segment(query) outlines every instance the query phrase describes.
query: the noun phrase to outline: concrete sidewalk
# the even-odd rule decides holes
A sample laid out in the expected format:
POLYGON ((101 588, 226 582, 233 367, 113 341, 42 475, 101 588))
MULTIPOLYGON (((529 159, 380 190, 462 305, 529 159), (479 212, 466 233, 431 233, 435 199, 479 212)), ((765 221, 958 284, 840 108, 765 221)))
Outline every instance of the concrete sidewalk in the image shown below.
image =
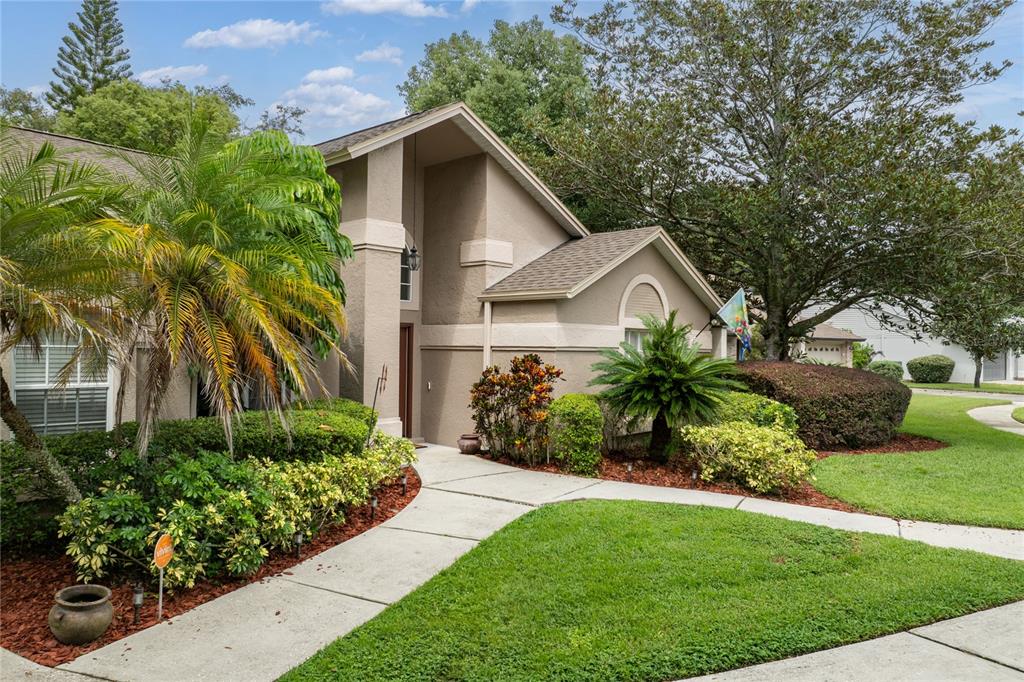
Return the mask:
POLYGON ((975 408, 966 413, 973 418, 993 428, 1018 435, 1024 436, 1024 424, 1012 418, 1012 412, 1016 409, 1024 407, 1024 401, 1019 401, 1010 404, 975 408))
MULTIPOLYGON (((240 681, 273 680, 370 618, 438 573, 495 531, 539 505, 575 499, 626 499, 734 508, 848 530, 879 533, 919 540, 934 545, 969 549, 1024 560, 1024 532, 909 522, 863 514, 853 514, 740 496, 599 480, 523 470, 460 454, 452 448, 433 446, 420 450, 416 468, 424 484, 413 503, 384 524, 312 558, 283 574, 236 590, 177 617, 82 656, 52 671, 6 653, 0 661, 2 679, 84 679, 83 675, 121 682, 140 680, 197 680, 240 681)), ((963 631, 979 642, 1007 650, 983 619, 967 625, 963 631)), ((850 650, 855 659, 897 654, 892 653, 850 650)), ((935 656, 923 650, 936 646, 914 635, 921 657, 935 656)), ((1020 628, 1006 630, 1020 641, 1020 628)))

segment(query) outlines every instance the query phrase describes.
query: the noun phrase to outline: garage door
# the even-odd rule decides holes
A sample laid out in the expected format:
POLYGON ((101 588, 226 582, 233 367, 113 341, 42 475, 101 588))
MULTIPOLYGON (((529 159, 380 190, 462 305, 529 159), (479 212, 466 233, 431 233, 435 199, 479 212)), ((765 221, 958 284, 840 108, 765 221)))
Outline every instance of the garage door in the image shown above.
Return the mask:
POLYGON ((986 359, 983 364, 983 379, 986 381, 1006 380, 1007 355, 1004 354, 996 358, 986 359))

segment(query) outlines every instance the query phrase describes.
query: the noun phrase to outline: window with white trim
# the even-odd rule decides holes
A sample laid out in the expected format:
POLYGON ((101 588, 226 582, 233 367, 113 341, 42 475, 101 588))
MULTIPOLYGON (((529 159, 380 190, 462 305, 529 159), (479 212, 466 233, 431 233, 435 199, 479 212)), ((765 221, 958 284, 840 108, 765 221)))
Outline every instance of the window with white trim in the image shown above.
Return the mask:
POLYGON ((29 345, 15 347, 13 400, 39 435, 63 434, 89 430, 102 430, 108 427, 108 405, 110 390, 110 372, 106 365, 99 369, 91 368, 89 362, 83 363, 81 358, 75 361, 68 382, 57 389, 58 376, 71 359, 78 344, 61 340, 46 340, 37 354, 29 345))
POLYGON ((649 332, 647 329, 631 329, 627 328, 625 331, 625 339, 626 343, 634 347, 639 351, 642 351, 643 340, 648 336, 649 332))
POLYGON ((407 247, 402 250, 400 266, 400 301, 404 302, 408 302, 412 301, 412 271, 410 265, 410 249, 407 247))

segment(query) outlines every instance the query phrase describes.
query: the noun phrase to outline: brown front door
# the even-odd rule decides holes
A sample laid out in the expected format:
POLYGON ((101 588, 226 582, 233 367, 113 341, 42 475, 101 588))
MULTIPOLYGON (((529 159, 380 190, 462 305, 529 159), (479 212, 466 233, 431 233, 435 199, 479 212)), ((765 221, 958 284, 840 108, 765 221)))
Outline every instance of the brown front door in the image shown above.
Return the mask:
POLYGON ((402 324, 400 328, 399 386, 399 416, 402 422, 403 436, 409 439, 412 435, 412 407, 413 343, 413 326, 409 324, 402 324))

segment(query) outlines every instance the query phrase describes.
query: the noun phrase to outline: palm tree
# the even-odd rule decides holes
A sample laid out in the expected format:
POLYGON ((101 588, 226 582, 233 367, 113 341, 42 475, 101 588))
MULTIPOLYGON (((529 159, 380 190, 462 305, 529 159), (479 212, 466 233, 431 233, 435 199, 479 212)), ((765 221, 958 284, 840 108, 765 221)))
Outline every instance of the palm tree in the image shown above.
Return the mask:
MULTIPOLYGON (((106 364, 110 339, 116 335, 121 316, 110 303, 117 296, 122 280, 116 267, 100 248, 88 226, 100 218, 116 225, 115 211, 124 194, 124 188, 111 183, 97 165, 69 160, 47 142, 34 149, 18 143, 6 127, 0 131, 0 275, 0 349, 3 353, 22 343, 38 350, 47 337, 61 337, 80 340, 72 356, 58 376, 58 385, 67 381, 76 362, 88 360, 92 364, 106 364)), ((6 378, 0 372, 0 415, 41 473, 46 474, 69 503, 82 498, 68 474, 48 452, 31 425, 13 402, 6 378)))
POLYGON ((121 357, 130 358, 138 340, 149 350, 144 377, 145 394, 136 446, 144 462, 159 410, 176 368, 187 367, 203 379, 208 400, 221 417, 230 448, 232 418, 241 408, 243 388, 256 392, 265 407, 281 415, 287 389, 302 395, 319 382, 316 360, 337 349, 344 323, 344 291, 337 267, 352 253, 349 240, 337 232, 341 190, 325 170, 322 156, 312 148, 293 146, 281 132, 262 132, 222 145, 211 137, 203 120, 191 120, 178 148, 169 157, 124 158, 137 172, 129 197, 131 226, 111 220, 98 226, 106 245, 134 270, 138 283, 125 305, 132 310, 136 328, 126 338, 127 348, 121 357))
POLYGON ((643 338, 641 350, 624 341, 618 349, 605 349, 601 354, 606 359, 591 366, 599 374, 589 383, 610 386, 599 395, 612 409, 632 418, 653 420, 649 452, 654 459, 665 460, 671 439, 671 428, 682 424, 711 420, 727 391, 744 388, 742 384, 727 377, 735 368, 732 360, 714 359, 701 355, 699 344, 688 342, 687 335, 691 328, 687 325, 676 326, 674 309, 665 321, 645 316, 643 322, 648 332, 643 338))

